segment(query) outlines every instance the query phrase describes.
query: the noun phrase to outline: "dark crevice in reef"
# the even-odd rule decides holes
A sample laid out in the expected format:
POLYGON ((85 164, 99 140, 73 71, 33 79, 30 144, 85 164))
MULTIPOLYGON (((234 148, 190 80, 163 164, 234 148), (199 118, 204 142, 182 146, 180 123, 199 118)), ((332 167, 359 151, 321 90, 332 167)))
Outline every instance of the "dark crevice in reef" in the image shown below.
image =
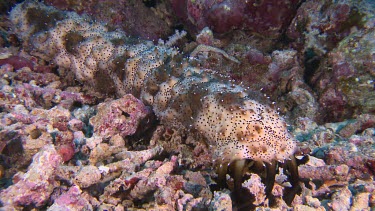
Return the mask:
POLYGON ((157 0, 144 0, 142 1, 145 6, 149 8, 154 7, 159 3, 157 0))
MULTIPOLYGON (((278 38, 275 47, 269 50, 268 53, 272 53, 273 51, 278 49, 282 49, 290 43, 294 41, 295 40, 290 39, 286 34, 289 27, 292 23, 294 19, 295 18, 291 18, 288 23, 285 24, 286 27, 283 27, 283 31, 281 31, 281 35, 278 38)), ((296 8, 294 13, 292 17, 296 17, 298 10, 305 1, 306 3, 306 0, 302 0, 297 4, 295 8, 296 8)))
POLYGON ((321 62, 321 57, 320 57, 315 53, 313 49, 307 49, 305 53, 304 54, 304 63, 305 69, 303 77, 305 82, 311 87, 313 88, 314 87, 312 83, 311 85, 311 80, 315 74, 319 67, 321 62))
POLYGON ((129 142, 134 149, 138 150, 142 150, 146 149, 156 129, 159 124, 159 122, 157 119, 156 115, 152 112, 150 112, 139 124, 136 131, 133 135, 127 137, 129 142))

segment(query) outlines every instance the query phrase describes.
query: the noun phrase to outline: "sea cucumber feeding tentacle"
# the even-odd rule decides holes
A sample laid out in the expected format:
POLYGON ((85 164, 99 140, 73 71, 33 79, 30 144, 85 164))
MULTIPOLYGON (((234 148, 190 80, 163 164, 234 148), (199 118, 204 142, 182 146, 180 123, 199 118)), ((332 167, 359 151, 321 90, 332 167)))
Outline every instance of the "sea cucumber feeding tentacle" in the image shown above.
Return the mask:
MULTIPOLYGON (((235 178, 237 185, 242 173, 238 169, 244 168, 243 160, 247 159, 266 164, 270 175, 274 175, 275 163, 287 161, 295 153, 296 145, 288 131, 285 122, 274 109, 255 100, 253 93, 241 86, 233 84, 211 74, 213 71, 194 66, 191 60, 182 58, 178 51, 171 47, 173 39, 168 43, 160 42, 156 45, 149 41, 134 40, 126 36, 124 32, 118 31, 109 31, 104 25, 70 12, 62 12, 39 3, 27 1, 15 7, 11 13, 11 19, 15 26, 15 30, 23 40, 26 47, 34 54, 74 72, 77 79, 82 83, 102 92, 113 93, 121 96, 127 93, 131 93, 153 107, 155 113, 162 123, 174 127, 183 127, 193 132, 202 134, 214 151, 214 161, 219 167, 219 178, 225 176, 228 165, 234 162, 239 166, 236 171, 235 178)), ((293 168, 292 172, 296 172, 296 166, 288 165, 293 168)))

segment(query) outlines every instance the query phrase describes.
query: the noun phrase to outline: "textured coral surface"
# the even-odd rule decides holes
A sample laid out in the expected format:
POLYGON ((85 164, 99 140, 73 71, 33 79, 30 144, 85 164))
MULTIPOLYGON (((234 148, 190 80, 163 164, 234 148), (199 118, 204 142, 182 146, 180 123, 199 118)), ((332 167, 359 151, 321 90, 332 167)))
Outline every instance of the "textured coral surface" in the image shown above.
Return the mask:
POLYGON ((8 14, 15 1, 0 4, 0 209, 9 210, 369 210, 375 209, 375 171, 374 48, 375 8, 370 1, 343 0, 277 1, 219 1, 189 0, 137 1, 129 0, 85 1, 45 0, 46 4, 78 13, 63 11, 30 0, 17 6, 8 14), (298 165, 298 177, 291 166, 298 165), (175 31, 176 27, 187 31, 175 31), (289 160, 293 154, 297 159, 289 160))

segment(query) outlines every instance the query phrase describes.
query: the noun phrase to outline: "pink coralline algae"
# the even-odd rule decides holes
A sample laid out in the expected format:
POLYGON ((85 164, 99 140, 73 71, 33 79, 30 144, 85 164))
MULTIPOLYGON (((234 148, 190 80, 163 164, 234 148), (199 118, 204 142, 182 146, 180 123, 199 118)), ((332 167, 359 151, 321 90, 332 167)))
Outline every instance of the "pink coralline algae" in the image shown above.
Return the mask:
POLYGON ((266 0, 260 1, 248 1, 236 0, 212 1, 198 0, 194 1, 190 0, 173 0, 171 3, 175 13, 189 26, 190 24, 192 31, 199 31, 206 27, 208 27, 217 33, 226 33, 232 30, 243 30, 249 33, 253 33, 273 38, 279 37, 286 28, 296 12, 297 7, 301 0, 279 1, 266 0))
POLYGON ((322 3, 318 0, 304 1, 299 8, 288 29, 286 34, 292 41, 294 47, 298 49, 303 48, 306 50, 310 48, 314 50, 317 54, 321 55, 335 47, 337 43, 350 34, 352 27, 356 27, 358 29, 364 27, 365 22, 363 18, 365 14, 364 4, 357 4, 353 1, 329 1, 322 3))
POLYGON ((75 149, 73 143, 69 143, 71 144, 64 144, 59 146, 57 150, 60 155, 61 155, 64 162, 67 161, 68 161, 73 157, 75 153, 75 149))
POLYGON ((261 178, 257 175, 256 174, 252 174, 250 178, 244 182, 243 182, 242 186, 248 190, 255 198, 254 202, 252 203, 255 205, 259 205, 265 202, 266 196, 265 189, 266 189, 265 185, 261 182, 261 178))
POLYGON ((68 109, 72 108, 74 104, 92 104, 96 101, 95 97, 81 93, 61 90, 62 85, 59 77, 55 74, 49 72, 43 73, 33 71, 28 67, 24 67, 17 69, 8 63, 0 67, 2 77, 0 82, 1 86, 0 93, 0 108, 8 113, 2 116, 1 123, 1 151, 7 158, 6 163, 16 162, 20 165, 25 165, 37 151, 45 145, 50 144, 54 142, 57 152, 63 157, 63 161, 69 161, 73 156, 75 152, 75 148, 73 142, 73 133, 69 131, 68 124, 71 119, 74 122, 79 120, 72 117, 68 109), (23 159, 17 157, 18 153, 23 154, 23 159))
POLYGON ((48 209, 47 208, 48 211, 59 210, 63 211, 64 210, 93 210, 93 208, 91 204, 90 205, 90 201, 83 196, 82 191, 78 186, 71 186, 68 191, 60 195, 48 209))
POLYGON ((341 121, 347 118, 351 118, 364 113, 373 113, 375 110, 375 94, 374 90, 375 82, 375 67, 374 60, 375 56, 374 52, 375 48, 375 44, 374 40, 375 32, 372 28, 368 30, 357 32, 347 37, 340 42, 337 48, 328 53, 326 58, 321 61, 326 64, 322 66, 312 75, 310 83, 313 84, 319 96, 319 104, 326 116, 324 118, 329 121, 341 121))
POLYGON ((52 145, 47 145, 38 153, 33 157, 33 163, 29 167, 26 173, 17 175, 13 178, 14 184, 10 186, 6 189, 0 192, 0 199, 6 209, 14 209, 19 208, 24 206, 33 205, 37 207, 43 206, 49 199, 50 195, 57 184, 58 184, 54 177, 56 170, 62 161, 61 157, 56 151, 52 145))
POLYGON ((117 134, 119 134, 124 137, 128 135, 134 134, 140 122, 151 110, 142 103, 142 102, 131 95, 126 95, 121 98, 116 100, 111 101, 102 103, 98 105, 98 111, 96 115, 90 119, 90 123, 94 126, 94 133, 101 136, 105 138, 109 138, 117 134))
MULTIPOLYGON (((56 75, 52 75, 51 73, 52 71, 53 65, 48 65, 38 64, 38 60, 34 57, 28 56, 30 57, 24 57, 24 55, 9 55, 9 57, 5 57, 1 59, 0 60, 0 65, 8 64, 9 65, 13 66, 13 68, 17 70, 26 67, 34 71, 32 73, 28 72, 29 73, 22 76, 27 77, 38 77, 38 73, 42 73, 46 74, 51 77, 57 77, 56 75)), ((41 74, 38 78, 42 78, 41 74)))
MULTIPOLYGON (((306 135, 312 138, 300 143, 301 149, 308 148, 313 152, 306 164, 299 166, 299 176, 311 189, 309 193, 302 191, 302 197, 305 201, 308 197, 319 198, 326 198, 328 193, 336 192, 330 198, 328 205, 332 210, 355 210, 354 207, 359 207, 359 210, 365 210, 375 205, 368 197, 375 193, 375 184, 373 180, 375 173, 373 170, 374 156, 375 152, 372 146, 375 142, 373 124, 366 124, 371 122, 371 116, 365 115, 353 120, 336 123, 328 123, 323 126, 319 126, 312 122, 305 124, 305 131, 297 129, 295 132, 299 139, 306 135)), ((314 202, 316 208, 322 206, 314 202)), ((302 188, 306 191, 306 186, 302 188)))
POLYGON ((30 68, 26 67, 20 69, 16 69, 8 64, 1 67, 0 70, 0 74, 4 76, 2 79, 2 92, 0 97, 6 101, 0 101, 0 105, 5 108, 13 107, 10 105, 21 103, 27 108, 31 109, 38 105, 47 108, 51 108, 53 103, 60 103, 69 107, 74 103, 91 104, 96 102, 96 97, 81 93, 67 91, 59 89, 62 83, 57 81, 61 78, 52 73, 40 73, 32 71, 30 68), (13 83, 12 87, 7 84, 13 83))

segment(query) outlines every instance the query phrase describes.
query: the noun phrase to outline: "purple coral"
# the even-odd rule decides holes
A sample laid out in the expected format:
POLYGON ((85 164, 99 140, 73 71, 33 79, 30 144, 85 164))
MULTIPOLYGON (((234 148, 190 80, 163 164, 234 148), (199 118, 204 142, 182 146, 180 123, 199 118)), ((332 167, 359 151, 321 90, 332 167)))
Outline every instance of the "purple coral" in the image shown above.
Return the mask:
POLYGON ((208 0, 210 1, 199 0, 195 1, 185 0, 173 0, 171 3, 175 13, 178 15, 187 26, 191 26, 191 31, 198 31, 207 26, 217 33, 225 33, 237 29, 244 30, 251 33, 255 33, 274 38, 279 36, 286 28, 296 12, 297 7, 301 0, 275 1, 270 0, 256 1, 231 0, 217 1, 208 0))
POLYGON ((331 51, 323 61, 321 66, 315 71, 311 78, 310 82, 317 91, 320 106, 325 114, 324 121, 342 121, 347 118, 351 118, 364 113, 374 113, 375 104, 374 97, 375 97, 374 86, 375 82, 374 77, 374 70, 375 66, 373 62, 367 62, 373 60, 374 56, 375 43, 373 39, 375 35, 374 30, 367 30, 354 33, 341 41, 338 47, 331 51))
POLYGON ((323 3, 319 0, 314 0, 310 1, 306 1, 301 4, 287 31, 287 36, 294 41, 292 45, 296 48, 312 48, 320 53, 324 53, 324 51, 333 49, 338 42, 350 34, 352 27, 362 28, 364 25, 363 14, 356 4, 349 1, 328 1, 323 3))

